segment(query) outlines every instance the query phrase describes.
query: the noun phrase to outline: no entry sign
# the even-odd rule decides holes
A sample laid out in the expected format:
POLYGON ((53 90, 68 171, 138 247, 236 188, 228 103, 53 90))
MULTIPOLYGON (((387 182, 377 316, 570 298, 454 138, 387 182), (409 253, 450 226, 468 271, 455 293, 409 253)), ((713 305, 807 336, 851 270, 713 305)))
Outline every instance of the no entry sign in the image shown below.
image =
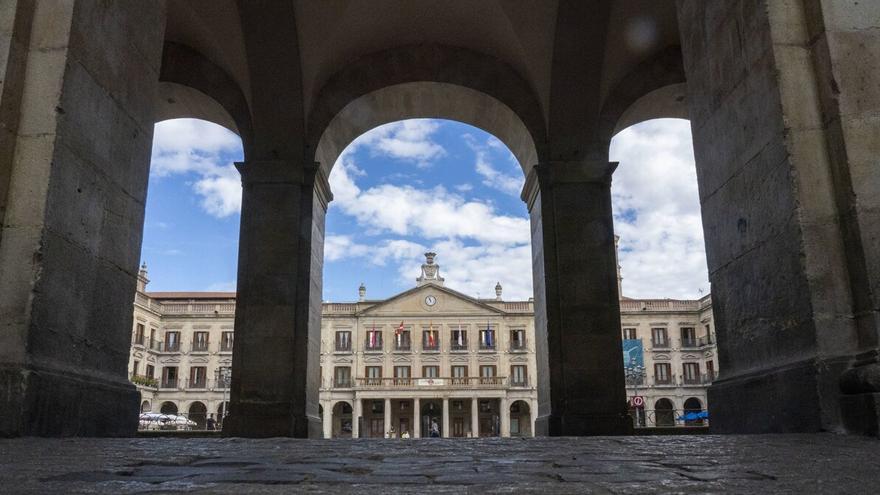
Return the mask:
POLYGON ((631 401, 633 406, 636 407, 643 407, 644 405, 644 398, 640 396, 634 396, 631 401))

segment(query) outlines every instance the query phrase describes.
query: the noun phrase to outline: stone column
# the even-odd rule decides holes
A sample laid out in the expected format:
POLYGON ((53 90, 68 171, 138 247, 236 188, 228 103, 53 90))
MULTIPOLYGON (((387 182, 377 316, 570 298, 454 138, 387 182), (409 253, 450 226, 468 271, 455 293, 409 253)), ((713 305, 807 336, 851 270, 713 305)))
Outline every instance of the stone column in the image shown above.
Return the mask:
POLYGON ((450 436, 449 431, 450 424, 449 417, 449 399, 444 396, 442 406, 442 437, 447 438, 450 436))
POLYGON ((823 0, 807 2, 709 2, 679 0, 678 11, 692 127, 718 343, 720 377, 707 392, 713 430, 719 432, 878 431, 880 368, 877 364, 880 293, 880 205, 877 137, 880 132, 880 88, 870 82, 880 67, 880 39, 875 28, 880 9, 878 2, 838 2, 823 0), (742 41, 731 50, 731 40, 742 41))
POLYGON ((473 397, 471 403, 471 432, 473 437, 479 437, 479 412, 478 408, 479 406, 479 402, 477 397, 473 397))
POLYGON ((499 398, 500 420, 500 437, 510 437, 510 407, 509 402, 507 398, 499 398))
POLYGON ((384 402, 384 435, 387 439, 392 423, 392 419, 391 400, 387 397, 384 402))
POLYGON ((420 438, 421 434, 420 411, 420 398, 417 397, 413 399, 413 406, 414 410, 413 415, 414 416, 412 438, 420 438))
POLYGON ((522 197, 528 206, 531 218, 538 392, 537 433, 543 435, 600 435, 629 433, 633 429, 627 415, 623 367, 615 247, 610 193, 611 175, 617 164, 606 162, 551 162, 534 166, 526 181, 522 197))
POLYGON ((324 407, 323 422, 323 430, 324 438, 328 439, 332 438, 333 428, 332 426, 333 424, 332 412, 333 404, 332 402, 326 402, 323 407, 324 407))
POLYGON ((535 431, 536 423, 536 419, 538 408, 538 400, 532 400, 530 404, 530 420, 531 434, 533 437, 536 436, 536 429, 535 431))
POLYGON ((229 435, 256 437, 286 436, 318 438, 321 434, 321 425, 317 415, 324 221, 328 201, 332 198, 323 173, 314 163, 307 166, 287 161, 249 161, 235 164, 241 173, 243 186, 236 312, 231 394, 229 435))
POLYGON ((360 425, 362 413, 362 402, 360 398, 355 398, 353 402, 353 410, 352 433, 352 438, 360 438, 361 435, 360 430, 360 425))
POLYGON ((131 342, 132 309, 138 273, 154 116, 165 24, 165 2, 48 2, 4 1, 0 18, 0 111, 0 436, 120 436, 133 434, 137 427, 138 393, 126 376, 131 342))

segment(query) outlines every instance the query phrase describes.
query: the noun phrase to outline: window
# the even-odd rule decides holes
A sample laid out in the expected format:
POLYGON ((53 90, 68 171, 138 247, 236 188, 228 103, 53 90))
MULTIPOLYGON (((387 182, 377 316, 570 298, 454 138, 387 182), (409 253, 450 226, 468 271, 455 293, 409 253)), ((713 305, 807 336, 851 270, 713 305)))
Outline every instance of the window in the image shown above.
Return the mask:
POLYGON ((511 329, 510 332, 510 349, 514 351, 519 350, 525 350, 525 329, 511 329))
POLYGON ((422 373, 423 378, 439 378, 439 366, 423 366, 422 373))
POLYGON ((136 375, 138 374, 139 366, 140 362, 136 360, 134 361, 133 362, 132 371, 132 375, 136 375))
POLYGON ((340 352, 351 352, 351 331, 337 331, 335 335, 335 351, 340 352))
POLYGON ((671 371, 669 363, 655 363, 654 366, 655 378, 655 382, 659 384, 671 384, 671 371))
POLYGON ((366 381, 366 385, 381 385, 382 381, 382 366, 367 366, 365 369, 366 381))
POLYGON ((399 351, 409 351, 411 348, 411 334, 409 330, 395 330, 395 349, 399 351))
POLYGON ((351 374, 350 367, 335 367, 334 374, 334 386, 346 388, 351 386, 351 374))
POLYGON ((637 339, 637 329, 635 328, 624 328, 623 331, 623 339, 628 340, 633 340, 637 339))
POLYGON ((208 332, 204 331, 198 331, 193 334, 192 352, 206 352, 208 349, 208 340, 209 336, 208 332))
POLYGON ((485 329, 480 331, 480 349, 487 350, 495 350, 495 331, 488 327, 485 329))
POLYGON ((145 376, 152 379, 155 375, 155 367, 152 365, 147 365, 146 367, 146 371, 145 376))
POLYGON ((226 351, 231 352, 233 349, 234 337, 234 333, 231 331, 224 331, 221 335, 221 351, 226 351))
POLYGON ((207 376, 206 367, 190 367, 190 375, 189 388, 206 388, 206 374, 207 376))
POLYGON ((136 326, 135 337, 134 343, 138 345, 144 345, 144 338, 145 328, 143 324, 137 322, 136 326))
POLYGON ((170 331, 165 333, 165 352, 176 352, 180 350, 180 332, 176 331, 170 331))
POLYGON ((366 350, 381 350, 383 346, 382 343, 382 334, 381 330, 377 330, 374 328, 367 331, 366 350))
POLYGON ((178 388, 178 367, 163 367, 162 384, 161 382, 162 388, 178 388))
POLYGON ((481 365, 480 368, 480 382, 484 384, 494 384, 496 375, 496 366, 492 365, 481 365))
POLYGON ((394 383, 398 385, 408 385, 410 382, 410 366, 394 366, 394 383))
POLYGON ((527 369, 525 365, 511 365, 511 384, 514 386, 527 386, 527 369))
POLYGON ((452 385, 468 385, 468 366, 452 366, 451 370, 452 372, 452 385))
POLYGON ((467 350, 468 343, 467 342, 467 331, 459 327, 459 328, 451 330, 451 350, 456 351, 463 350, 467 350))
POLYGON ((706 368, 707 378, 709 382, 714 381, 715 378, 714 361, 710 360, 706 362, 706 368))
POLYGON ((229 388, 231 383, 231 367, 226 366, 222 366, 218 368, 217 375, 217 384, 218 388, 229 388))
POLYGON ((681 335, 681 347, 686 347, 688 348, 697 347, 697 343, 696 332, 695 328, 691 327, 683 327, 680 329, 681 335))
POLYGON ((149 345, 151 349, 156 349, 157 345, 156 338, 156 330, 155 328, 151 328, 150 335, 150 340, 149 345))
POLYGON ((652 346, 660 348, 668 348, 667 328, 652 328, 652 346))
POLYGON ((700 374, 699 363, 691 362, 683 363, 683 377, 684 383, 689 384, 696 384, 700 383, 700 374))
POLYGON ((439 334, 437 330, 431 328, 423 331, 422 342, 423 346, 423 350, 434 351, 439 350, 439 334))

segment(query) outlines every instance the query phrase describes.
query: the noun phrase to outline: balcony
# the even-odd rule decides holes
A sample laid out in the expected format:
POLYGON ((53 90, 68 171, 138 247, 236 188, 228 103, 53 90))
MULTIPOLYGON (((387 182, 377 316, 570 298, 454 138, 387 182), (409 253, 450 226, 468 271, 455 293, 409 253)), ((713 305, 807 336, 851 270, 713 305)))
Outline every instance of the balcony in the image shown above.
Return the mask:
POLYGON ((510 345, 510 352, 516 353, 521 352, 526 352, 527 350, 526 345, 524 341, 522 342, 513 341, 510 345))
POLYGON ((467 342, 463 342, 462 344, 458 344, 457 342, 453 342, 450 347, 451 352, 464 352, 468 351, 468 346, 467 342))
POLYGON ((680 341, 680 349, 696 349, 700 347, 699 340, 695 337, 693 338, 682 338, 680 341))
POLYGON ((180 352, 180 346, 179 342, 160 342, 158 352, 170 353, 175 352, 180 352))
POLYGON ((482 351, 496 351, 496 347, 493 342, 493 344, 489 345, 482 343, 479 346, 479 350, 482 351))
POLYGON ((160 383, 159 386, 160 389, 179 389, 179 380, 175 378, 163 378, 160 383))
POLYGON ((651 381, 653 386, 660 387, 674 387, 678 385, 675 377, 667 377, 663 378, 655 378, 651 381))
POLYGON ((208 382, 206 378, 199 378, 195 379, 186 379, 185 389, 193 389, 202 390, 208 388, 208 382))
POLYGON ((380 352, 384 349, 381 343, 372 346, 368 343, 366 343, 364 348, 366 352, 380 352))
POLYGON ((397 352, 408 352, 411 350, 411 346, 409 342, 404 342, 399 345, 395 345, 395 349, 393 349, 397 352))
POLYGON ((335 352, 344 353, 350 353, 351 351, 351 343, 349 342, 336 342, 334 350, 335 352))
POLYGON ((653 338, 651 342, 652 344, 652 348, 655 349, 668 349, 670 348, 670 344, 668 339, 658 340, 653 340, 653 338))
POLYGON ((441 349, 439 343, 435 343, 434 345, 430 345, 426 343, 422 345, 422 350, 428 352, 437 352, 441 349))
POLYGON ((140 346, 144 346, 145 340, 145 336, 143 335, 136 335, 133 341, 133 344, 136 345, 140 346))
POLYGON ((446 389, 489 388, 502 388, 508 385, 508 377, 435 377, 431 378, 356 378, 356 388, 363 390, 392 389, 419 389, 423 390, 446 389))
POLYGON ((150 339, 149 342, 149 349, 154 351, 161 352, 162 347, 164 343, 155 339, 150 339))
POLYGON ((208 352, 209 343, 206 341, 198 341, 192 343, 191 352, 195 353, 198 352, 208 352))
POLYGON ((713 345, 715 345, 715 338, 712 334, 700 337, 697 339, 697 343, 699 347, 705 347, 713 345))
POLYGON ((151 376, 140 375, 136 374, 131 374, 130 381, 134 384, 150 388, 157 388, 159 385, 159 381, 151 376))
POLYGON ((351 388, 352 386, 352 381, 348 378, 341 378, 334 380, 333 385, 336 388, 351 388))
POLYGON ((528 387, 528 380, 524 378, 520 380, 515 380, 511 378, 510 386, 513 387, 528 387))
POLYGON ((234 342, 231 341, 227 342, 221 342, 220 348, 220 352, 232 352, 233 350, 233 343, 234 342))

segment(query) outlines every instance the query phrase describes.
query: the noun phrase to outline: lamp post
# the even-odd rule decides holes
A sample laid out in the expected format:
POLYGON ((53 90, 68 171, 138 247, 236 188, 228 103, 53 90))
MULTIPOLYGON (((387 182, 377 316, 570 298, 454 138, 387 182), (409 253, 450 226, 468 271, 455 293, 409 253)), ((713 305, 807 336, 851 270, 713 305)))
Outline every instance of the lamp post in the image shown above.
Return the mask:
POLYGON ((231 378, 231 368, 227 367, 219 367, 215 372, 215 379, 222 389, 222 404, 223 408, 221 417, 219 418, 222 425, 225 420, 225 418, 228 414, 228 407, 226 398, 230 380, 231 378))

